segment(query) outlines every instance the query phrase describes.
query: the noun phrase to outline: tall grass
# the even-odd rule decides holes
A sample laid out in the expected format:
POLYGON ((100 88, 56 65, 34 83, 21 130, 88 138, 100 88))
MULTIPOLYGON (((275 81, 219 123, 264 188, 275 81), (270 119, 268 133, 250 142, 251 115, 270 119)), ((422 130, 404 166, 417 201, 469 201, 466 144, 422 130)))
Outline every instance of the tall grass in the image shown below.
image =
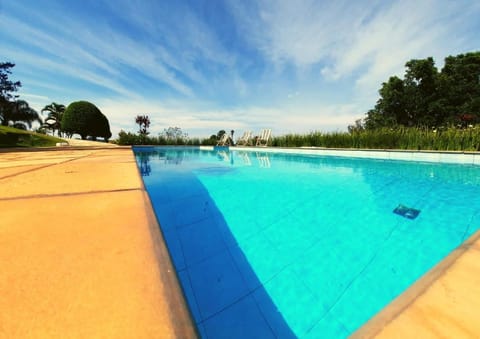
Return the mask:
POLYGON ((332 132, 328 133, 316 132, 312 132, 308 134, 289 134, 272 138, 272 146, 283 147, 310 147, 343 148, 382 149, 428 150, 465 151, 480 151, 480 127, 464 129, 452 128, 433 130, 417 128, 387 128, 349 133, 345 132, 332 132))

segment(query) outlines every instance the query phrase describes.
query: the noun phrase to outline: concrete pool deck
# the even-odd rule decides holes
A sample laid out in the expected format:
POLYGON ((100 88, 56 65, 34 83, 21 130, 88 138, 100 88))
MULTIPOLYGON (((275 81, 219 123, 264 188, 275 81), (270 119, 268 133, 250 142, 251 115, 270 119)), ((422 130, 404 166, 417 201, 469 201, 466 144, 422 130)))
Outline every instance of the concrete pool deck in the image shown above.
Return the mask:
POLYGON ((195 338, 196 333, 186 306, 148 198, 139 174, 130 148, 92 148, 74 149, 69 147, 50 150, 13 151, 0 149, 0 338, 195 338))
MULTIPOLYGON (((87 337, 118 338, 193 338, 197 336, 161 235, 130 148, 104 147, 61 148, 46 150, 0 150, 0 338, 87 337)), ((451 337, 478 337, 480 333, 480 231, 473 236, 353 335, 358 338, 451 337)))

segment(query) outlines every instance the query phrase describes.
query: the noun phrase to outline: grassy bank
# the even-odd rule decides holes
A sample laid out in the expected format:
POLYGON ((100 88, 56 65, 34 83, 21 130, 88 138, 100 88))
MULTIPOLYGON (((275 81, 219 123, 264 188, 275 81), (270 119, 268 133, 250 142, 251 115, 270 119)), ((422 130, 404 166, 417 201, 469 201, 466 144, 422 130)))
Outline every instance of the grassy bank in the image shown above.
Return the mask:
POLYGON ((283 147, 307 147, 312 146, 316 147, 337 148, 391 149, 428 150, 463 151, 480 151, 480 128, 475 128, 461 129, 453 128, 433 130, 414 128, 380 129, 369 131, 363 131, 350 133, 344 132, 323 133, 319 132, 314 132, 305 135, 295 134, 291 134, 275 137, 272 141, 272 146, 283 147))
POLYGON ((54 137, 46 135, 18 129, 10 127, 0 126, 0 148, 13 147, 44 147, 55 146, 57 142, 64 142, 64 140, 54 137))

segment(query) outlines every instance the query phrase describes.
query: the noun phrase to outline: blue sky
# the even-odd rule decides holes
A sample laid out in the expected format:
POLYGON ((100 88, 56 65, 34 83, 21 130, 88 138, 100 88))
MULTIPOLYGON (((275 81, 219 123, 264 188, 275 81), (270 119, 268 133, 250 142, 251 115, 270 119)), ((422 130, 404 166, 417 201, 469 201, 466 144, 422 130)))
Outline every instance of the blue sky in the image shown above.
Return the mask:
POLYGON ((414 58, 434 57, 440 69, 446 56, 480 50, 480 0, 327 1, 301 0, 86 0, 82 1, 0 0, 0 61, 16 62, 11 78, 23 82, 20 95, 39 111, 53 101, 67 105, 72 101, 87 100, 95 103, 109 119, 113 135, 117 136, 119 130, 136 131, 134 117, 138 114, 148 114, 152 120, 151 133, 156 134, 171 126, 177 126, 192 136, 206 137, 222 129, 235 130, 237 136, 247 129, 257 132, 262 128, 272 128, 274 134, 343 130, 375 105, 381 83, 393 75, 403 76, 405 62, 414 58))

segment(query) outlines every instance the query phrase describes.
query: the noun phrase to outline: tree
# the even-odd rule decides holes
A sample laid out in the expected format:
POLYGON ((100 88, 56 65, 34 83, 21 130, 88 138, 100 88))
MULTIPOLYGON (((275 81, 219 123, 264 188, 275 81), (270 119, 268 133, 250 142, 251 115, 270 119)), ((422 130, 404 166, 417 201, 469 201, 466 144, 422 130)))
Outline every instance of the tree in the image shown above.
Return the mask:
POLYGON ((50 104, 45 106, 41 111, 43 113, 48 112, 47 118, 46 118, 44 123, 44 127, 52 130, 54 135, 56 130, 58 131, 58 136, 62 137, 61 128, 61 122, 66 108, 65 105, 53 102, 50 104))
POLYGON ((139 134, 145 136, 146 136, 149 134, 148 129, 150 125, 150 120, 148 116, 146 115, 137 115, 135 119, 136 124, 140 125, 139 126, 139 134))
POLYGON ((8 75, 11 74, 11 69, 16 65, 10 62, 0 62, 0 99, 7 101, 14 101, 17 96, 12 93, 17 91, 20 86, 21 88, 21 82, 19 81, 14 82, 8 79, 8 75))
POLYGON ((7 114, 11 114, 14 109, 12 105, 16 100, 18 96, 13 94, 15 93, 21 85, 20 81, 12 81, 8 79, 9 74, 11 74, 11 70, 9 70, 15 66, 15 64, 8 62, 2 62, 0 65, 0 121, 1 125, 7 126, 10 120, 9 118, 5 117, 7 114))
POLYGON ((353 134, 351 133, 361 132, 365 130, 365 127, 363 123, 362 119, 357 119, 354 125, 349 125, 348 128, 349 133, 353 134))
POLYGON ((185 143, 186 139, 188 138, 188 134, 183 132, 180 127, 169 127, 168 129, 164 129, 164 131, 161 136, 162 136, 166 139, 168 143, 175 144, 181 144, 185 143))
POLYGON ((406 69, 403 80, 395 76, 391 77, 388 82, 384 83, 379 91, 380 97, 373 109, 369 110, 365 119, 365 128, 370 129, 381 127, 392 127, 397 125, 410 126, 436 127, 454 124, 463 127, 480 122, 480 51, 445 58, 445 65, 439 73, 436 67, 433 58, 409 60, 405 65, 406 69))
POLYGON ((86 101, 78 101, 70 104, 65 110, 61 124, 61 130, 66 133, 72 135, 76 133, 80 135, 82 139, 86 139, 87 135, 94 138, 99 137, 103 137, 107 142, 111 135, 111 134, 108 120, 94 104, 86 101))
POLYGON ((407 96, 406 105, 407 114, 413 125, 429 126, 433 126, 440 122, 439 117, 436 117, 433 109, 435 101, 438 99, 437 86, 439 74, 432 57, 426 59, 412 60, 406 63, 405 84, 405 95, 407 96))
POLYGON ((42 125, 42 121, 39 115, 34 109, 29 106, 28 102, 21 100, 16 100, 18 101, 9 102, 3 106, 2 111, 2 125, 7 126, 11 123, 15 127, 23 129, 31 128, 33 122, 37 122, 42 125))
POLYGON ((471 52, 473 53, 462 54, 445 58, 445 63, 441 72, 439 86, 440 95, 443 100, 443 111, 445 116, 452 122, 460 120, 462 115, 467 114, 474 115, 476 121, 480 121, 480 52, 471 52))

